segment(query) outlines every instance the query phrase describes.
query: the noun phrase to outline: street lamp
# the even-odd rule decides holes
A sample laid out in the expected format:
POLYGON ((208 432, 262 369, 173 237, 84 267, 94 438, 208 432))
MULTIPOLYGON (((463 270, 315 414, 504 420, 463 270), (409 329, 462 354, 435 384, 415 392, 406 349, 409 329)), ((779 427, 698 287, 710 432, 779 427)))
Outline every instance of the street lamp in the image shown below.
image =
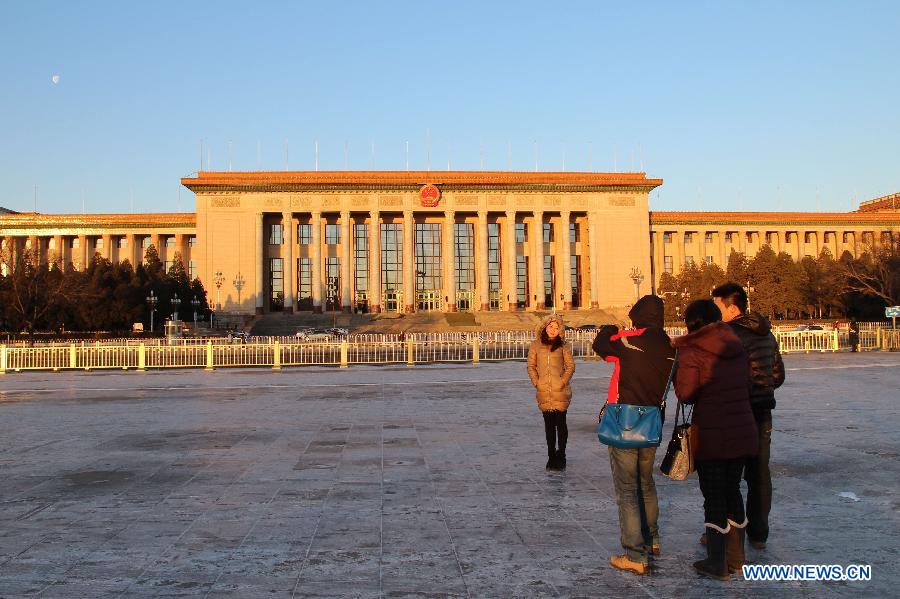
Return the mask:
POLYGON ((200 306, 201 302, 195 295, 191 301, 193 307, 194 325, 194 330, 196 335, 197 329, 197 318, 198 314, 197 314, 199 306, 200 306))
POLYGON ((224 274, 220 271, 214 273, 213 281, 217 289, 216 310, 221 310, 220 293, 221 287, 225 280, 224 274))
POLYGON ((147 304, 150 306, 151 316, 151 327, 150 332, 153 333, 154 327, 154 313, 159 299, 154 293, 152 289, 146 299, 147 304))
POLYGON ((747 295, 747 310, 749 313, 750 307, 750 293, 756 290, 755 289, 755 288, 751 286, 750 281, 748 278, 746 286, 745 285, 744 289, 747 295))
POLYGON ((636 302, 640 297, 640 285, 644 279, 643 275, 638 267, 633 267, 630 272, 629 275, 635 286, 635 294, 636 302))
POLYGON ((242 305, 241 296, 241 289, 245 286, 246 282, 245 278, 239 273, 238 273, 233 280, 233 284, 237 291, 238 295, 238 301, 239 309, 242 305))
POLYGON ((178 321, 178 308, 181 302, 176 293, 172 297, 171 303, 173 307, 173 320, 178 321))

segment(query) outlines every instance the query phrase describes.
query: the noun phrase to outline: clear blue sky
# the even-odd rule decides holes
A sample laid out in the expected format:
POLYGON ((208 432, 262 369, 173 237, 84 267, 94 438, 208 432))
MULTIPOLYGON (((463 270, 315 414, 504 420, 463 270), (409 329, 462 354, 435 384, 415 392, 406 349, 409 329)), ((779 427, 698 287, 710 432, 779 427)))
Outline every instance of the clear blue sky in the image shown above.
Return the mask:
MULTIPOLYGON (((900 2, 643 2, 639 3, 453 2, 144 2, 54 2, 5 0, 0 8, 0 206, 30 211, 37 185, 39 212, 80 212, 83 193, 88 212, 128 212, 132 192, 135 212, 179 210, 179 178, 199 169, 201 138, 211 151, 211 170, 228 170, 229 140, 233 170, 257 170, 257 144, 263 169, 285 169, 284 142, 288 139, 290 170, 313 169, 315 139, 320 143, 320 169, 343 169, 345 142, 349 144, 349 168, 369 169, 374 140, 376 169, 405 169, 405 141, 410 143, 411 169, 425 168, 426 130, 430 137, 431 169, 462 169, 479 169, 482 146, 486 169, 505 170, 511 143, 513 170, 533 170, 535 141, 541 170, 562 170, 587 170, 590 142, 595 170, 626 170, 641 170, 666 181, 650 205, 661 210, 849 210, 853 201, 900 191, 900 2)), ((193 210, 193 194, 181 190, 180 209, 193 210)))

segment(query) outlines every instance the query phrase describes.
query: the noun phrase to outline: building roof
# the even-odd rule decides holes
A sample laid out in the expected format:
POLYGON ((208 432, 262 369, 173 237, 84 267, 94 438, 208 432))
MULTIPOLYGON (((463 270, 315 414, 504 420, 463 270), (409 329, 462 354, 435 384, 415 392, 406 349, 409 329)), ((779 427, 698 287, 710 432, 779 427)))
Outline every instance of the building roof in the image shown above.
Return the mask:
POLYGON ((879 212, 891 211, 900 212, 900 192, 862 202, 856 212, 862 213, 879 212))
POLYGON ((415 187, 428 183, 444 186, 498 188, 508 187, 531 188, 560 188, 625 187, 648 191, 662 184, 662 179, 648 179, 644 173, 540 172, 454 171, 436 171, 343 171, 199 172, 195 176, 181 179, 181 183, 193 191, 216 190, 279 189, 298 190, 306 188, 415 187))
POLYGON ((0 215, 11 214, 16 214, 16 212, 0 206, 0 215))
POLYGON ((900 227, 900 213, 870 213, 862 214, 857 212, 845 213, 795 212, 692 212, 670 211, 650 211, 650 225, 705 225, 720 226, 725 225, 748 226, 770 226, 777 228, 800 226, 808 226, 817 227, 833 225, 864 225, 900 227))
POLYGON ((196 213, 155 213, 133 214, 60 214, 21 213, 0 214, 0 227, 5 228, 56 229, 60 228, 71 229, 83 228, 87 229, 118 228, 122 229, 171 227, 186 228, 196 227, 196 213))

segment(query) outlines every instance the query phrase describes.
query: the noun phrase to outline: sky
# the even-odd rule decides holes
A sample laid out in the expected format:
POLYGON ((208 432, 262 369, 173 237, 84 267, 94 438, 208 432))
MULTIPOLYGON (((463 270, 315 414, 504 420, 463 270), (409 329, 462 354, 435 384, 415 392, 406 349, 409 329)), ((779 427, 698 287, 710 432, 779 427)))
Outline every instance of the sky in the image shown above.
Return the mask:
POLYGON ((314 170, 318 141, 320 170, 405 170, 407 142, 410 169, 497 170, 641 171, 665 183, 651 194, 651 210, 848 211, 860 201, 900 191, 900 2, 430 2, 63 2, 0 0, 0 207, 44 213, 193 211, 194 197, 178 180, 201 169, 206 170, 314 170))

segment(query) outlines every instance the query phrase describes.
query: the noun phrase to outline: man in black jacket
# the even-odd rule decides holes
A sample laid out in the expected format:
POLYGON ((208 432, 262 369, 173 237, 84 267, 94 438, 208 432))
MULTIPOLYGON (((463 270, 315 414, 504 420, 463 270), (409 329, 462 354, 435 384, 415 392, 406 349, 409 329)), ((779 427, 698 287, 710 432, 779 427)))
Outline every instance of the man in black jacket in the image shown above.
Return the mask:
POLYGON ((769 321, 759 313, 748 311, 748 298, 744 289, 737 283, 727 283, 714 289, 712 293, 714 301, 722 313, 723 321, 728 322, 741 341, 748 355, 751 368, 750 399, 759 434, 759 455, 746 461, 744 476, 748 486, 746 513, 748 521, 747 535, 752 546, 758 549, 765 548, 769 532, 768 518, 771 507, 772 487, 769 465, 772 424, 772 410, 775 406, 774 390, 783 384, 785 377, 784 365, 779 350, 777 341, 772 333, 769 321))
MULTIPOLYGON (((598 332, 592 344, 593 351, 615 365, 609 389, 608 403, 650 406, 660 406, 673 364, 674 352, 669 338, 663 328, 664 303, 658 296, 647 295, 639 299, 629 313, 634 329, 620 330, 616 325, 604 325, 598 332)), ((610 447, 609 451, 612 477, 617 498, 620 526, 620 541, 626 553, 610 557, 610 563, 616 568, 640 574, 648 572, 650 555, 659 555, 660 550, 657 495, 652 471, 657 447, 627 449, 610 447)))

